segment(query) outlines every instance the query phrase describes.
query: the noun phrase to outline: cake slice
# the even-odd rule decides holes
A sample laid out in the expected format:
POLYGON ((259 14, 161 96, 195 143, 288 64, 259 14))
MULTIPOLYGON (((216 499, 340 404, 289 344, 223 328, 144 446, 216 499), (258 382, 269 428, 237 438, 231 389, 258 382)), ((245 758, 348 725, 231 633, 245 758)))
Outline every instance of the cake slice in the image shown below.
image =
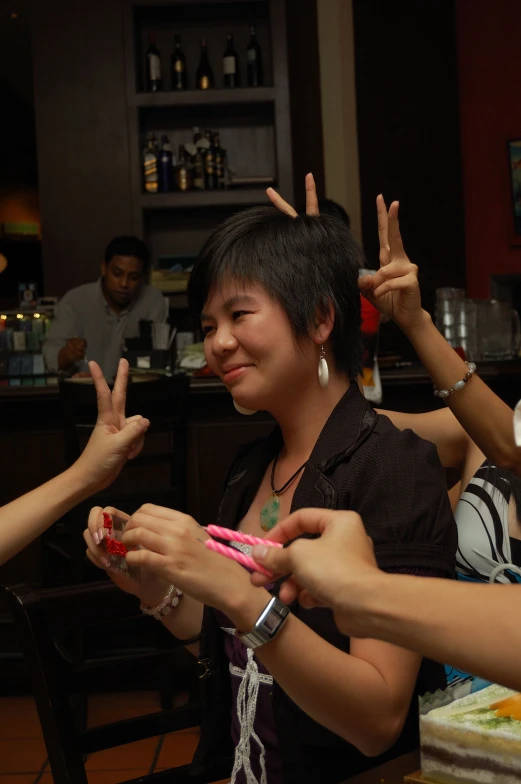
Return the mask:
POLYGON ((521 784, 521 695, 498 685, 492 685, 478 692, 471 694, 448 705, 434 709, 420 718, 422 774, 426 780, 443 784, 521 784))

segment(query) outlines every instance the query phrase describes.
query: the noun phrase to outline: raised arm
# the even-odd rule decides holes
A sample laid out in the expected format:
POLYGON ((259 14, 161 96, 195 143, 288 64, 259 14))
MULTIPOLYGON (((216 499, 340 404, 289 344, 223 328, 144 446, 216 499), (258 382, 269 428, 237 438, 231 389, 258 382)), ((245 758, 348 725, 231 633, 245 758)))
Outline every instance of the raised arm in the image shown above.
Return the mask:
MULTIPOLYGON (((292 576, 281 586, 280 597, 288 603, 297 597, 305 607, 326 606, 333 610, 338 627, 344 634, 359 638, 369 637, 392 643, 514 689, 521 690, 521 670, 519 666, 521 651, 521 626, 515 621, 521 614, 521 592, 516 585, 480 585, 447 580, 387 574, 378 569, 371 540, 367 535, 361 518, 355 512, 303 509, 289 516, 270 532, 269 539, 279 542, 293 542, 286 549, 277 549, 262 545, 253 548, 253 557, 276 574, 292 576), (312 540, 299 538, 304 533, 320 534, 320 538, 312 540)), ((256 572, 251 579, 257 586, 266 580, 256 572)))
MULTIPOLYGON (((447 390, 464 377, 468 369, 464 362, 435 327, 430 316, 421 306, 416 265, 412 264, 405 253, 400 233, 398 216, 399 202, 393 202, 388 213, 382 196, 377 197, 378 227, 380 242, 380 270, 373 276, 366 276, 360 280, 361 292, 382 312, 394 319, 409 339, 437 388, 447 390)), ((478 446, 485 455, 497 465, 521 476, 521 448, 515 447, 512 410, 475 374, 462 390, 450 395, 444 401, 471 440, 478 446)))
POLYGON ((127 460, 137 455, 141 448, 149 421, 138 416, 125 419, 125 394, 128 372, 127 360, 121 360, 113 393, 109 389, 98 366, 93 361, 89 364, 96 388, 98 399, 98 418, 93 432, 83 453, 73 466, 48 482, 6 505, 0 509, 0 563, 7 561, 27 545, 70 509, 96 492, 108 486, 116 477, 127 460))

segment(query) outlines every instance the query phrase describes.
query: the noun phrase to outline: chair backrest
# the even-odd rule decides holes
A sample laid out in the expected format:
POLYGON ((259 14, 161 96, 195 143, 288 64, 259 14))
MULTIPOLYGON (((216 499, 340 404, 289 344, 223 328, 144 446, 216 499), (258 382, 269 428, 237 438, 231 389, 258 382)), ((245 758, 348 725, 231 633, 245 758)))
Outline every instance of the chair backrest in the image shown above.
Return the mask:
MULTIPOLYGON (((82 684, 81 676, 94 668, 95 662, 83 661, 80 671, 63 650, 62 641, 63 635, 84 627, 101 627, 114 623, 114 619, 127 619, 139 616, 144 626, 151 620, 140 614, 135 598, 107 581, 52 590, 35 591, 25 584, 8 587, 7 591, 21 646, 32 678, 35 699, 55 784, 88 784, 84 763, 84 754, 198 725, 200 721, 200 704, 195 700, 183 707, 104 725, 83 731, 77 724, 69 696, 82 684)), ((158 657, 157 665, 163 670, 168 667, 173 648, 143 655, 139 658, 158 657)), ((171 782, 188 782, 188 768, 172 769, 171 782)), ((108 666, 117 667, 117 659, 113 659, 108 666)), ((152 782, 156 779, 152 776, 141 780, 152 782)))

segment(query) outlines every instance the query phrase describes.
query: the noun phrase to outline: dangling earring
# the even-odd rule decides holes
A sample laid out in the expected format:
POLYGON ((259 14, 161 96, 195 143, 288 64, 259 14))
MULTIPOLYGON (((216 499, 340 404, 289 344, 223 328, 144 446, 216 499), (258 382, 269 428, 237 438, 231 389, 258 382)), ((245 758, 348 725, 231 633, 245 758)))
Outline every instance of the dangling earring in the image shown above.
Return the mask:
POLYGON ((258 412, 256 411, 258 410, 253 410, 245 408, 241 406, 240 406, 234 399, 233 404, 236 410, 241 414, 248 416, 252 415, 258 412))
POLYGON ((329 371, 327 361, 325 355, 324 347, 322 344, 321 349, 321 355, 319 360, 318 369, 318 376, 320 387, 324 389, 328 388, 329 376, 329 371))

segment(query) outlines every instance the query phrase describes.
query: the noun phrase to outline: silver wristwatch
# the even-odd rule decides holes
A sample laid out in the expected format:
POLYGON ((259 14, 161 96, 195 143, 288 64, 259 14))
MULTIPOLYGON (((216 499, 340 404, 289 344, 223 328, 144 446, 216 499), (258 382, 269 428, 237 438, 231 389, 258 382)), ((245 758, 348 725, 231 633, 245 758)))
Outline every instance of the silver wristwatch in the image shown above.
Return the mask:
POLYGON ((277 597, 273 597, 269 602, 259 617, 251 631, 245 634, 236 634, 242 643, 249 648, 255 649, 274 639, 286 621, 290 611, 277 597))

